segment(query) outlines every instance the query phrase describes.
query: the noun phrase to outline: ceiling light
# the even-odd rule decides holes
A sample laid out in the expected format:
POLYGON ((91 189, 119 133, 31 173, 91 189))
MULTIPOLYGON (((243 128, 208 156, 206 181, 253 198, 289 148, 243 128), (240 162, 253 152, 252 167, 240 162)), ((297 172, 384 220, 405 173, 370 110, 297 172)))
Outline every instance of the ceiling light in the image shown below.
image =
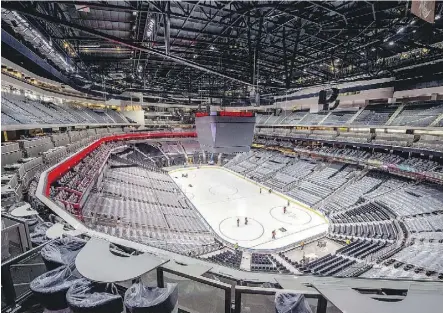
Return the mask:
POLYGON ((396 32, 399 33, 400 33, 404 31, 404 27, 402 27, 396 32))
POLYGON ((413 30, 413 33, 416 33, 416 30, 413 30))
POLYGON ((376 51, 376 48, 374 46, 371 50, 372 52, 376 51))
POLYGON ((410 22, 410 25, 416 24, 414 23, 417 21, 413 20, 410 22))
POLYGON ((134 11, 133 14, 135 16, 137 16, 138 12, 136 11, 134 11))
POLYGON ((303 69, 303 72, 306 73, 308 71, 305 69, 303 69))
POLYGON ((393 46, 394 44, 393 40, 392 42, 391 40, 389 43, 390 46, 393 46))
POLYGON ((435 20, 438 20, 442 17, 440 15, 436 15, 435 18, 435 20))
POLYGON ((215 48, 212 44, 210 47, 210 50, 215 50, 215 48))
POLYGON ((362 51, 361 50, 360 55, 365 55, 365 53, 366 52, 362 51))
POLYGON ((198 57, 197 56, 195 53, 193 57, 194 59, 198 57))

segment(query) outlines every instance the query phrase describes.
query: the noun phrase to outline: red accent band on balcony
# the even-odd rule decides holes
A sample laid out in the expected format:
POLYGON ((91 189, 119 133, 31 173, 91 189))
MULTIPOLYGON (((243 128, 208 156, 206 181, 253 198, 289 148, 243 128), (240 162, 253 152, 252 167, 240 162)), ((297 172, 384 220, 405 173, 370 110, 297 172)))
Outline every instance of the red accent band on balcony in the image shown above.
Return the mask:
POLYGON ((182 138, 197 137, 196 132, 160 132, 156 133, 136 133, 130 134, 114 135, 102 138, 94 142, 82 150, 78 152, 60 164, 49 172, 47 176, 45 194, 48 198, 50 194, 50 187, 53 183, 67 172, 76 165, 84 158, 101 145, 101 144, 112 141, 129 140, 143 139, 162 138, 182 138))

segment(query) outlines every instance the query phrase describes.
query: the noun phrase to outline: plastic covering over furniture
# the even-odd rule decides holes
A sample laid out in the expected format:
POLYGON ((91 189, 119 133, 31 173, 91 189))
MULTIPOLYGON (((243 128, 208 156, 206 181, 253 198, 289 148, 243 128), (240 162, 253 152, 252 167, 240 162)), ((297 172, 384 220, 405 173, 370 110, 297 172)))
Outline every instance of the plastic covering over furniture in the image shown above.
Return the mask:
POLYGON ((176 312, 176 308, 178 299, 178 288, 177 284, 172 284, 170 283, 166 284, 166 288, 150 287, 146 286, 142 283, 134 283, 126 292, 124 302, 127 312, 136 313, 165 313, 176 312))
POLYGON ((66 293, 73 283, 77 281, 80 277, 80 274, 76 271, 74 263, 68 266, 63 266, 51 271, 45 273, 35 278, 30 284, 30 288, 36 297, 39 303, 45 308, 52 311, 57 310, 61 310, 67 308, 68 306, 66 299, 66 293))
POLYGON ((275 303, 276 313, 313 313, 309 305, 303 294, 293 294, 281 292, 277 292, 275 295, 275 303))
POLYGON ((48 270, 51 270, 63 265, 71 264, 75 259, 77 255, 81 249, 86 243, 86 241, 72 236, 67 237, 58 239, 50 243, 43 247, 41 251, 41 255, 48 270))
POLYGON ((84 313, 88 312, 101 313, 119 313, 123 311, 123 298, 117 293, 113 294, 105 291, 109 285, 105 284, 94 283, 84 278, 75 282, 69 289, 66 295, 67 302, 72 312, 80 312, 84 313))
POLYGON ((44 222, 35 226, 34 231, 30 233, 30 235, 31 241, 34 246, 38 246, 50 240, 47 238, 46 233, 47 229, 49 229, 53 224, 49 222, 44 222))

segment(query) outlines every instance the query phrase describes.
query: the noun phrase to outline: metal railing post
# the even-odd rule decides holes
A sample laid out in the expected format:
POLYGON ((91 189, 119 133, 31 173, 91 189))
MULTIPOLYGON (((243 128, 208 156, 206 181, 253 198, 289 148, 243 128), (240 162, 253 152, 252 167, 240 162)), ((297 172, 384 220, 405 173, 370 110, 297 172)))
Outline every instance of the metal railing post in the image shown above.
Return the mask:
POLYGON ((237 289, 235 289, 235 308, 234 313, 240 313, 241 311, 241 291, 237 289))
POLYGON ((3 295, 5 299, 5 301, 7 305, 11 305, 15 303, 16 297, 16 293, 14 288, 14 284, 11 273, 10 269, 10 265, 6 265, 1 267, 1 282, 3 295))
POLYGON ((164 273, 162 268, 160 267, 158 267, 157 270, 157 286, 160 288, 164 288, 164 273))
POLYGON ((327 301, 321 294, 318 299, 317 306, 317 308, 316 313, 326 313, 327 307, 327 301))

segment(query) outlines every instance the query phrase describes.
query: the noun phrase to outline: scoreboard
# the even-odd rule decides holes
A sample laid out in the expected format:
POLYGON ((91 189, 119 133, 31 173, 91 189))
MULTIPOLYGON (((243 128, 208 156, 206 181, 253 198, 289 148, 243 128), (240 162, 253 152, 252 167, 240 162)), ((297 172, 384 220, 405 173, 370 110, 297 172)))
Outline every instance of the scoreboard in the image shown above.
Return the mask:
POLYGON ((201 148, 209 152, 216 153, 224 153, 245 152, 249 151, 252 143, 254 133, 255 121, 255 116, 253 112, 236 112, 220 111, 218 112, 200 112, 196 113, 196 127, 198 138, 201 148))

